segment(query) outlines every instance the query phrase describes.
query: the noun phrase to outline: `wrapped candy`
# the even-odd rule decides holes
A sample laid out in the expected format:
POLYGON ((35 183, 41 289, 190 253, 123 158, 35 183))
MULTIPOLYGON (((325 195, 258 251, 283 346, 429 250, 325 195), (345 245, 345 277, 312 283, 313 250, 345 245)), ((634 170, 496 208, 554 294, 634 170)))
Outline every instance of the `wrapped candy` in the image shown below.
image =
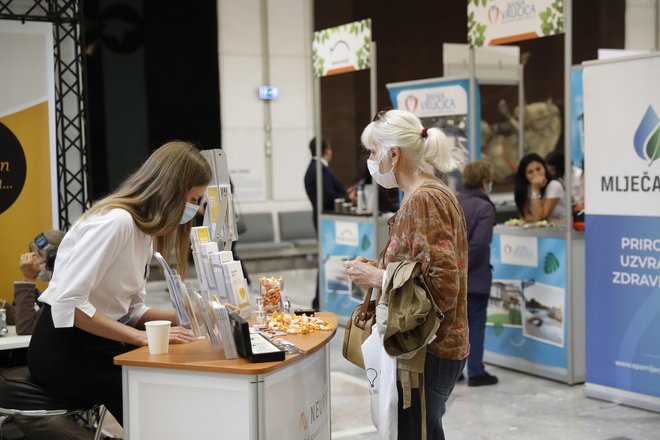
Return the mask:
POLYGON ((263 309, 268 314, 279 311, 282 297, 282 276, 278 279, 274 277, 260 277, 261 293, 261 297, 263 301, 263 309))

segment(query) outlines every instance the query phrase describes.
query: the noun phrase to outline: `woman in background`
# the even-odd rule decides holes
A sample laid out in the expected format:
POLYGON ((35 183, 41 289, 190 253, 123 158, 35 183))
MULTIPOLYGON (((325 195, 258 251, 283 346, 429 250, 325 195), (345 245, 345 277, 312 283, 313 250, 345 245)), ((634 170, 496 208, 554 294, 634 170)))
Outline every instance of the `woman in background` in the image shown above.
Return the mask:
POLYGON ((546 163, 542 157, 535 153, 530 153, 521 159, 516 176, 514 198, 521 218, 528 222, 535 222, 544 220, 555 221, 560 221, 564 219, 566 210, 564 199, 564 189, 561 183, 552 177, 549 173, 546 163))
POLYGON ((468 164, 465 168, 463 174, 464 190, 457 195, 466 219, 469 249, 468 256, 468 274, 467 293, 470 351, 467 364, 468 376, 468 386, 479 386, 496 384, 498 380, 496 376, 491 375, 486 372, 483 362, 485 327, 492 277, 490 262, 490 248, 495 220, 495 207, 489 197, 492 187, 492 167, 487 163, 479 161, 468 164))

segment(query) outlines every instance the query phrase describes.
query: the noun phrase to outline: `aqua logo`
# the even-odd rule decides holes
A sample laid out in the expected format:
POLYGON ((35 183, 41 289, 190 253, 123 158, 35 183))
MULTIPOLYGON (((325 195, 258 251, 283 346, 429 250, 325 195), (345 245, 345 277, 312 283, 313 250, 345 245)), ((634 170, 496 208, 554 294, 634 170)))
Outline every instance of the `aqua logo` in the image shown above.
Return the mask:
POLYGON ((496 23, 500 15, 500 10, 498 6, 494 5, 492 5, 488 10, 488 20, 492 23, 496 23))
POLYGON ((634 135, 633 141, 635 150, 637 154, 642 160, 649 161, 649 166, 655 161, 660 158, 660 121, 652 106, 649 106, 646 111, 642 120, 634 135))
POLYGON ((404 101, 406 109, 407 110, 414 113, 417 108, 418 104, 418 99, 416 96, 412 95, 408 95, 404 101))

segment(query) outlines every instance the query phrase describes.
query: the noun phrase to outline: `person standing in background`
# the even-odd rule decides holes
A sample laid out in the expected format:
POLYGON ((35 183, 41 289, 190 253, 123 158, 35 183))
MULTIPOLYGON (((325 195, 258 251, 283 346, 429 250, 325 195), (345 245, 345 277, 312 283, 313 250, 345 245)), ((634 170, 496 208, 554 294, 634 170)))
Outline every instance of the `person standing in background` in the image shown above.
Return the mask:
POLYGON ((463 177, 464 189, 457 197, 465 215, 469 248, 468 255, 468 292, 467 296, 470 351, 467 364, 468 376, 468 386, 492 385, 498 383, 498 378, 486 372, 483 362, 485 327, 487 315, 487 309, 492 279, 492 270, 490 264, 490 248, 495 220, 495 207, 488 195, 492 190, 492 167, 487 163, 479 161, 468 164, 464 170, 463 177))
MULTIPOLYGON (((321 212, 334 210, 334 199, 339 198, 349 201, 345 186, 328 166, 332 159, 333 151, 331 145, 327 140, 322 138, 321 143, 321 155, 320 159, 322 166, 322 180, 323 204, 321 212)), ((314 228, 317 228, 318 209, 317 204, 316 175, 316 139, 314 138, 309 142, 309 147, 312 157, 304 178, 305 190, 313 208, 313 216, 314 228)))
MULTIPOLYGON (((321 156, 319 159, 322 165, 322 189, 323 195, 321 212, 326 211, 332 211, 334 208, 334 199, 339 198, 349 201, 345 186, 328 166, 332 158, 332 148, 328 140, 321 138, 321 156)), ((317 222, 318 217, 317 194, 317 188, 316 139, 314 138, 309 142, 309 147, 312 157, 304 178, 305 191, 312 205, 313 211, 313 224, 318 237, 317 222)), ((319 293, 318 276, 317 278, 316 293, 311 307, 315 310, 319 310, 319 293)))

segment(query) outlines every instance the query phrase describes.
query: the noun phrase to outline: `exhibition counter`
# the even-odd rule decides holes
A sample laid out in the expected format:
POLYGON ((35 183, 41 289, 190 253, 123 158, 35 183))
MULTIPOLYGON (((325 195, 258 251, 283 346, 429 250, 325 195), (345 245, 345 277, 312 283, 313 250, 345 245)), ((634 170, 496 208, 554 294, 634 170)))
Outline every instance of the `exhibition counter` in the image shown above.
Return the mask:
POLYGON ((286 335, 285 339, 305 352, 286 356, 285 361, 255 363, 243 358, 226 361, 223 348, 212 348, 207 339, 179 345, 170 345, 168 354, 151 355, 146 346, 115 357, 115 364, 122 365, 125 438, 142 440, 172 438, 222 438, 259 440, 296 439, 330 439, 330 408, 329 343, 336 331, 337 319, 333 313, 321 312, 316 315, 334 326, 332 331, 317 331, 306 335, 286 335))
POLYGON ((572 231, 570 246, 567 246, 567 232, 564 226, 550 225, 545 227, 511 226, 499 225, 495 227, 491 248, 491 264, 493 268, 493 278, 488 308, 484 360, 489 363, 541 376, 571 384, 583 382, 585 378, 585 261, 584 232, 572 231), (568 248, 571 254, 569 270, 567 256, 568 248))

